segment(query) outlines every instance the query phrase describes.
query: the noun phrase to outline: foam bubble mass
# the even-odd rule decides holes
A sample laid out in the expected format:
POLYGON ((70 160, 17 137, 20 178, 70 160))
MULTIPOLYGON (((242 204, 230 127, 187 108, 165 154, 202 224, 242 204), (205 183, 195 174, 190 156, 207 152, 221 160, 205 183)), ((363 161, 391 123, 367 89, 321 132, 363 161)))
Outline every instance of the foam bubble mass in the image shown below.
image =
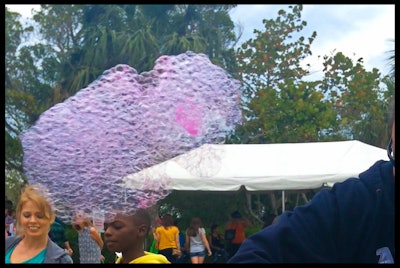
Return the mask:
POLYGON ((176 56, 162 56, 157 59, 153 70, 139 74, 133 67, 121 64, 103 72, 99 78, 73 96, 44 112, 33 126, 20 135, 24 153, 23 162, 24 170, 29 183, 45 185, 57 210, 58 216, 68 222, 75 211, 84 211, 88 213, 100 210, 108 213, 114 211, 126 212, 151 206, 170 193, 170 180, 161 179, 155 183, 148 179, 137 183, 137 189, 129 189, 123 186, 122 177, 171 158, 207 143, 223 143, 228 132, 241 122, 240 99, 240 82, 232 78, 226 71, 212 63, 206 55, 187 52, 176 56))

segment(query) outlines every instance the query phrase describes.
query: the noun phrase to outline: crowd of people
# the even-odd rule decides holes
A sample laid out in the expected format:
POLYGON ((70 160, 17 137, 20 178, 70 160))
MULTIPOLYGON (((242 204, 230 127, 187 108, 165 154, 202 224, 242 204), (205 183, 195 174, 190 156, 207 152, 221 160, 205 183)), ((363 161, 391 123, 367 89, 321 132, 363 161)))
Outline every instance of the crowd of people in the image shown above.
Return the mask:
MULTIPOLYGON (((149 212, 144 209, 140 209, 129 214, 118 213, 111 221, 104 223, 104 242, 100 232, 93 227, 92 219, 85 214, 76 214, 71 223, 72 228, 77 232, 78 241, 79 263, 100 263, 105 259, 101 253, 104 246, 110 251, 116 253, 115 263, 127 264, 146 263, 158 263, 162 264, 185 263, 201 264, 205 262, 206 257, 212 257, 209 262, 226 262, 229 256, 226 246, 226 242, 218 224, 212 224, 209 234, 199 217, 193 217, 188 227, 180 229, 178 225, 178 219, 169 214, 165 214, 158 220, 159 226, 152 228, 152 221, 149 212), (157 252, 151 252, 145 248, 147 240, 152 233, 155 240, 157 252)), ((36 185, 27 185, 22 192, 15 211, 10 201, 6 201, 5 219, 6 225, 5 263, 73 263, 72 256, 74 252, 66 235, 65 230, 66 224, 56 216, 54 209, 41 188, 36 185), (10 233, 10 225, 19 226, 19 234, 15 231, 10 233)), ((235 211, 232 215, 234 220, 229 220, 227 225, 231 226, 233 221, 240 224, 231 227, 237 228, 237 236, 240 242, 244 239, 244 230, 248 221, 243 220, 239 212, 235 211), (243 227, 238 226, 243 223, 243 227)))

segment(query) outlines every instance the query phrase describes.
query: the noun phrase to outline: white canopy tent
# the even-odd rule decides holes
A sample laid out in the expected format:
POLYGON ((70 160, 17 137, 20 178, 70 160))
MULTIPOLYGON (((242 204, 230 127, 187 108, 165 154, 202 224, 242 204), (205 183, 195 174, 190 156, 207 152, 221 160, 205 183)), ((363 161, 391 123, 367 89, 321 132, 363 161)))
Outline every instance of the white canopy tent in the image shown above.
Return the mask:
POLYGON ((184 191, 237 191, 242 187, 249 191, 293 190, 314 189, 339 182, 351 177, 358 177, 358 174, 367 169, 379 159, 388 159, 386 150, 360 142, 356 140, 350 141, 326 142, 294 143, 272 144, 205 144, 188 152, 123 178, 124 187, 138 189, 161 187, 166 189, 184 191))

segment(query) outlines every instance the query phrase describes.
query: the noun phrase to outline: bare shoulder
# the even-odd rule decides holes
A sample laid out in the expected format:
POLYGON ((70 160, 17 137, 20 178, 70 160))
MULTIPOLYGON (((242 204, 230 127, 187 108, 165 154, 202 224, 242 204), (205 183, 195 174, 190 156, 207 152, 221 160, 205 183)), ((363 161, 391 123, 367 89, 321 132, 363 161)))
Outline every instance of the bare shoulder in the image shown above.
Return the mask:
POLYGON ((96 228, 92 227, 90 227, 90 233, 93 234, 99 234, 99 233, 96 228))

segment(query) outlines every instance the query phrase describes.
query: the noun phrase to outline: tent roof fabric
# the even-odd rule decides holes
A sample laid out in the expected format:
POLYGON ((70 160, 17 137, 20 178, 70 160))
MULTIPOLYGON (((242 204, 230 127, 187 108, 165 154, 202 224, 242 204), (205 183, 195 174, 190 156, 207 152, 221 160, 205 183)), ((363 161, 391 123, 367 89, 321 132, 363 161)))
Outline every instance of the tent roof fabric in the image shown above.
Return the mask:
POLYGON ((202 191, 237 191, 243 186, 248 191, 295 190, 320 188, 324 185, 342 181, 350 177, 358 177, 358 174, 367 169, 377 161, 387 159, 386 150, 360 142, 356 140, 350 141, 296 143, 268 144, 205 144, 188 152, 161 163, 127 176, 123 178, 124 186, 129 188, 138 189, 161 187, 171 190, 202 191))

